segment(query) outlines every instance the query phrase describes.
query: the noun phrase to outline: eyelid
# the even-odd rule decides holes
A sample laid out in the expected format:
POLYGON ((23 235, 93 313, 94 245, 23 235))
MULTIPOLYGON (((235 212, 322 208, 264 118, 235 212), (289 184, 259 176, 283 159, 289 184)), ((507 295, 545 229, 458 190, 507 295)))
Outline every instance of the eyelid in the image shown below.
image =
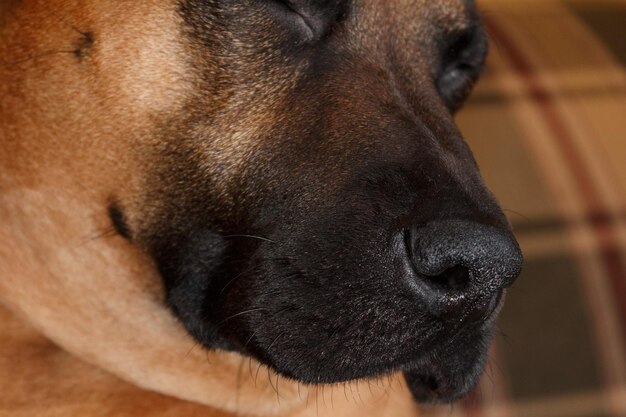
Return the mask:
POLYGON ((268 4, 271 10, 283 14, 287 20, 291 19, 295 19, 298 29, 303 30, 306 40, 311 42, 315 37, 315 31, 309 17, 305 15, 302 11, 297 9, 289 0, 270 0, 268 4))
POLYGON ((437 79, 437 88, 442 98, 452 113, 458 110, 465 101, 477 80, 480 74, 482 67, 466 61, 460 61, 458 62, 449 64, 439 75, 437 79))
POLYGON ((440 56, 440 72, 457 63, 462 62, 466 63, 480 70, 484 63, 488 48, 487 38, 481 24, 474 24, 454 33, 448 33, 440 46, 442 52, 440 56))
POLYGON ((448 33, 439 45, 440 49, 440 58, 435 78, 440 95, 451 112, 455 112, 464 102, 483 69, 488 48, 487 39, 485 33, 480 25, 476 24, 468 27, 461 31, 454 33, 448 33))
POLYGON ((310 0, 263 0, 264 4, 272 6, 271 9, 279 11, 285 21, 291 20, 291 25, 296 25, 306 43, 322 41, 334 33, 342 22, 349 16, 351 9, 349 2, 341 0, 318 0, 314 2, 310 0))

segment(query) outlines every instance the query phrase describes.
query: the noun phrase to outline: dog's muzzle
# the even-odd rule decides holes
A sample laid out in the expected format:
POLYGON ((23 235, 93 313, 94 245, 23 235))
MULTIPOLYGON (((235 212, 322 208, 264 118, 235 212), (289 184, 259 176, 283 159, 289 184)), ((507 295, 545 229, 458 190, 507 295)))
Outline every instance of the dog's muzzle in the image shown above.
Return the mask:
MULTIPOLYGON (((520 248, 509 231, 469 221, 452 220, 429 223, 425 226, 404 232, 404 241, 407 251, 407 275, 418 299, 432 317, 462 334, 465 328, 484 328, 488 333, 502 302, 504 289, 511 285, 521 271, 523 261, 520 248)), ((465 358, 464 349, 470 350, 469 347, 455 345, 460 339, 455 335, 441 347, 436 349, 413 370, 405 372, 407 382, 416 399, 422 402, 433 402, 450 401, 462 396, 472 387, 484 363, 484 353, 478 358, 465 358), (472 363, 477 370, 467 369, 464 362, 472 363), (448 355, 447 351, 457 351, 454 355, 448 355)))

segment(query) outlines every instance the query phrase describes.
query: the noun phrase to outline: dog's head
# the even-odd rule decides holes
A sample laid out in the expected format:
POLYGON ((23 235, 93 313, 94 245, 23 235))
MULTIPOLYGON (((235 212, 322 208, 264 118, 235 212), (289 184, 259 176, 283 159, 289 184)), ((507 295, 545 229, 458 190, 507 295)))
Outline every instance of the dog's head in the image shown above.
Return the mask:
POLYGON ((117 208, 132 210, 132 222, 122 228, 154 257, 164 280, 169 303, 190 332, 206 346, 232 349, 254 356, 285 375, 305 382, 339 382, 403 369, 420 400, 452 400, 471 388, 481 370, 495 314, 503 291, 519 273, 521 256, 500 209, 481 181, 475 162, 453 123, 451 113, 460 106, 481 69, 486 51, 485 37, 471 2, 287 1, 213 2, 189 0, 181 6, 198 76, 195 96, 188 101, 187 112, 163 123, 161 134, 164 147, 155 153, 148 167, 145 194, 132 207, 122 200, 117 208))
MULTIPOLYGON (((95 129, 91 124, 109 127, 86 139, 92 151, 105 153, 91 163, 73 159, 66 165, 90 173, 76 179, 86 186, 96 167, 112 167, 93 187, 117 232, 152 258, 163 280, 167 303, 189 332, 206 347, 232 350, 254 357, 287 377, 310 383, 333 383, 403 371, 415 396, 422 401, 452 401, 471 389, 481 372, 502 294, 520 272, 521 256, 504 215, 482 181, 474 160, 453 121, 453 112, 461 106, 481 70, 486 53, 486 39, 473 1, 283 0, 155 1, 160 18, 136 33, 122 51, 111 48, 111 34, 98 19, 76 20, 70 68, 91 68, 85 82, 94 87, 85 95, 104 103, 105 113, 86 111, 61 140, 95 129), (118 58, 120 68, 106 74, 107 56, 125 56, 136 62, 118 58), (160 49, 158 34, 160 29, 169 35, 160 49), (116 117, 130 125, 113 128, 116 117)), ((84 99, 67 93, 63 99, 70 104, 84 99)))

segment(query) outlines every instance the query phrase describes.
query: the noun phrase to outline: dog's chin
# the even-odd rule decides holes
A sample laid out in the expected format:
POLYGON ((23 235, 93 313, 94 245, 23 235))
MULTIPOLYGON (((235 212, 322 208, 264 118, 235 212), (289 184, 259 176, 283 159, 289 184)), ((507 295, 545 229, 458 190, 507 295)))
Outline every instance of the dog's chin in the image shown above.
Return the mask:
MULTIPOLYGON (((304 383, 313 384, 329 384, 346 382, 355 380, 377 378, 398 372, 403 372, 408 387, 418 403, 450 403, 467 395, 477 384, 485 366, 490 338, 488 330, 452 338, 431 348, 425 347, 425 353, 407 362, 393 362, 376 361, 375 358, 361 363, 354 361, 350 352, 328 359, 295 355, 290 352, 242 352, 258 359, 285 377, 304 383)), ((388 349, 402 350, 401 347, 389 345, 388 349)), ((372 341, 373 345, 377 342, 384 345, 384 341, 372 341)))
POLYGON ((451 403, 467 395, 476 385, 483 371, 491 339, 492 329, 495 313, 486 323, 461 330, 453 334, 446 332, 430 342, 420 346, 402 346, 382 337, 370 341, 370 347, 373 351, 390 353, 367 356, 351 347, 349 340, 340 348, 302 351, 295 348, 280 336, 256 334, 251 336, 243 342, 224 335, 218 331, 212 341, 204 339, 203 343, 210 348, 233 350, 254 358, 286 378, 307 384, 333 384, 359 380, 380 378, 395 373, 403 373, 408 387, 416 401, 420 403, 451 403))
POLYGON ((489 337, 483 337, 477 342, 467 342, 459 341, 454 351, 446 351, 446 349, 436 349, 432 354, 412 367, 403 372, 408 386, 415 399, 421 403, 451 403, 467 395, 477 384, 483 372, 488 353, 489 337))
MULTIPOLYGON (((223 327, 213 325, 196 317, 192 318, 178 314, 184 325, 193 336, 207 348, 237 352, 243 355, 252 357, 284 377, 306 384, 330 384, 382 377, 393 373, 402 372, 415 399, 421 403, 450 403, 466 395, 477 383, 484 367, 491 338, 492 319, 480 326, 464 329, 455 335, 441 335, 431 342, 416 346, 403 346, 381 337, 370 342, 370 348, 379 354, 366 355, 349 347, 351 343, 347 340, 344 348, 300 350, 282 339, 286 333, 282 332, 277 336, 273 334, 264 337, 262 332, 251 330, 238 337, 223 327)), ((257 329, 262 326, 240 323, 242 328, 257 329)))
MULTIPOLYGON (((306 384, 333 384, 365 379, 373 379, 399 372, 403 373, 408 387, 418 403, 450 403, 463 397, 473 389, 483 371, 491 338, 491 320, 478 328, 470 328, 452 336, 443 335, 435 341, 419 346, 400 346, 382 338, 370 342, 374 351, 389 353, 367 356, 349 348, 349 340, 344 347, 331 353, 323 350, 301 351, 282 341, 282 337, 272 335, 267 337, 251 332, 252 336, 234 338, 232 333, 196 318, 178 316, 190 333, 208 349, 234 351, 257 360, 284 377, 306 384), (258 344, 254 340, 265 339, 266 343, 258 344)), ((244 329, 255 327, 243 325, 244 329)))

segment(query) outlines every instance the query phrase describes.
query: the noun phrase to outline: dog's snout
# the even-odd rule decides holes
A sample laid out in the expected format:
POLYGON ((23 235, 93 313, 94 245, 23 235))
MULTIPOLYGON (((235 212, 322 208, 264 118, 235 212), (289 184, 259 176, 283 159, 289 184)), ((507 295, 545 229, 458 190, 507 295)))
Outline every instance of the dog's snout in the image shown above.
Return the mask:
POLYGON ((520 273, 523 260, 519 246, 509 231, 478 223, 460 220, 448 220, 428 223, 424 226, 412 229, 406 233, 405 238, 409 256, 415 275, 412 280, 423 302, 431 314, 445 318, 476 321, 488 317, 499 304, 503 289, 511 285, 520 273))

